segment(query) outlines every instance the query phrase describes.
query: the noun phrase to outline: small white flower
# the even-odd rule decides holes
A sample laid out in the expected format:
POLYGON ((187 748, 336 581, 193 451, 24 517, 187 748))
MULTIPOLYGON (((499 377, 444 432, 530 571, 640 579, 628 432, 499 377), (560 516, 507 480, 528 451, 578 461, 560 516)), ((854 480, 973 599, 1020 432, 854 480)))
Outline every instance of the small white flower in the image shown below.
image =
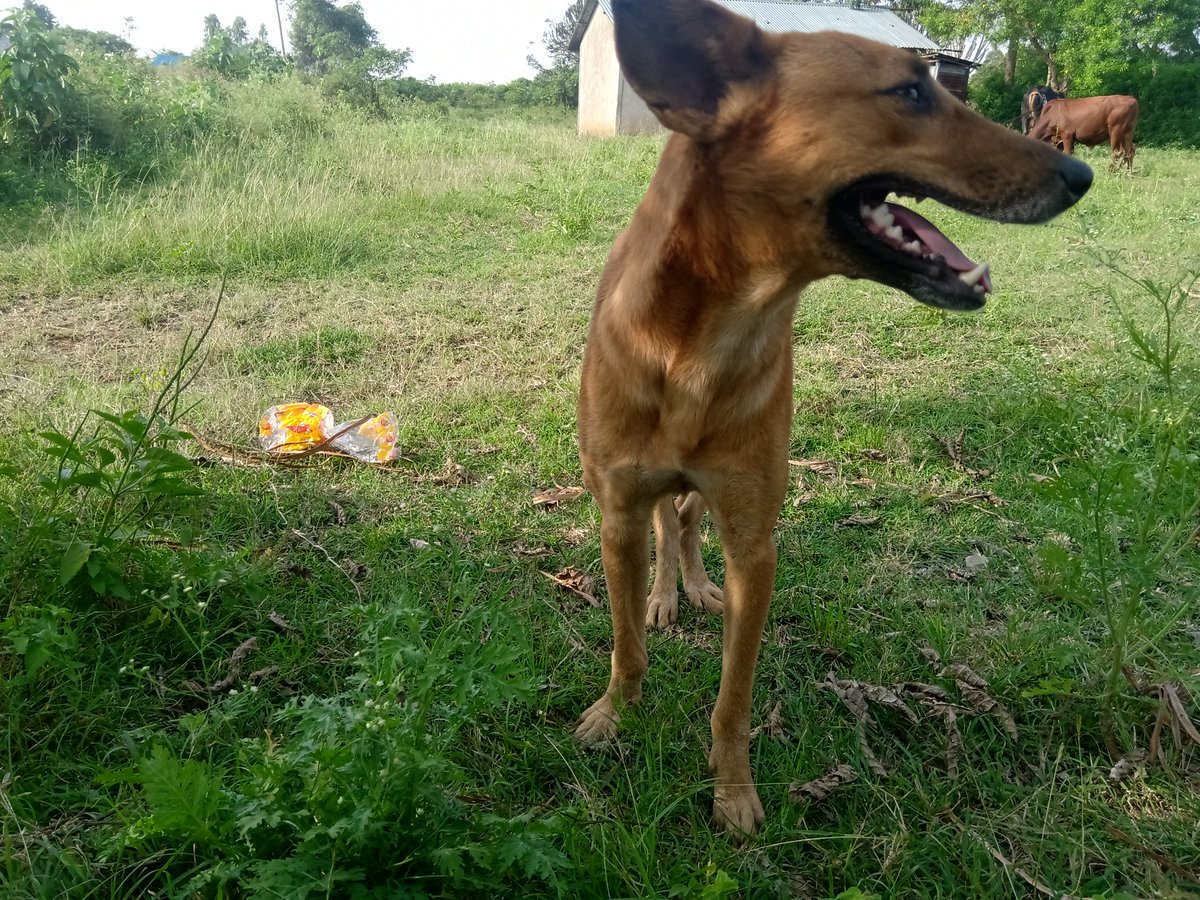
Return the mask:
POLYGON ((128 666, 123 666, 118 669, 118 674, 125 674, 128 670, 128 666))
POLYGON ((198 610, 202 611, 207 608, 209 602, 205 601, 199 601, 196 605, 198 610))
POLYGON ((384 683, 382 680, 377 680, 375 683, 375 688, 379 688, 383 687, 384 683))
POLYGON ((365 706, 368 708, 371 708, 375 705, 373 700, 369 699, 368 698, 365 702, 365 706))
POLYGON ((230 696, 237 695, 239 692, 237 688, 230 688, 229 693, 230 696))

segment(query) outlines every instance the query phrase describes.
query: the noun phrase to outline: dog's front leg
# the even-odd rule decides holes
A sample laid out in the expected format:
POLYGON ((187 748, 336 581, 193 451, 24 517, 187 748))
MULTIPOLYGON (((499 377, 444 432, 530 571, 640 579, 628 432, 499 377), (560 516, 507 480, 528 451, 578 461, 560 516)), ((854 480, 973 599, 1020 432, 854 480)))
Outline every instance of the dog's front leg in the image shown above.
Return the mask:
POLYGON ((650 505, 609 501, 599 497, 602 512, 601 539, 602 558, 613 619, 612 671, 609 684, 604 694, 583 713, 576 726, 576 738, 591 743, 615 739, 621 708, 641 699, 643 678, 648 665, 646 646, 646 583, 649 566, 650 505))
POLYGON ((765 815, 753 780, 749 756, 750 715, 754 675, 775 580, 777 557, 772 531, 786 485, 786 478, 779 486, 762 481, 706 494, 720 533, 726 562, 722 672, 718 697, 711 720, 713 742, 708 764, 715 777, 714 817, 718 825, 730 833, 736 842, 756 833, 765 815))

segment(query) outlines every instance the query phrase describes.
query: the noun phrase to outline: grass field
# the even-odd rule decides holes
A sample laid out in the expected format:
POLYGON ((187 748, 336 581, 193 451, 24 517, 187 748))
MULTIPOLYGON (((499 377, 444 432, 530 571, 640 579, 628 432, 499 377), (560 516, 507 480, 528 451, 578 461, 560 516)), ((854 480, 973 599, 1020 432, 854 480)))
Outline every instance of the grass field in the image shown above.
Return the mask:
MULTIPOLYGON (((78 203, 0 219, 0 563, 5 587, 0 615, 0 880, 4 897, 822 897, 1192 896, 1200 882, 1200 599, 1197 275, 1200 270, 1200 154, 1140 147, 1134 177, 1107 174, 1097 151, 1097 185, 1078 207, 1046 227, 1005 227, 923 207, 971 256, 991 262, 997 294, 980 315, 944 316, 878 285, 834 279, 804 293, 795 322, 794 484, 777 527, 781 563, 756 686, 752 758, 768 818, 761 836, 740 851, 711 831, 704 761, 719 672, 720 622, 688 608, 670 632, 651 634, 647 695, 612 752, 583 751, 570 739, 571 722, 606 684, 610 636, 593 502, 535 506, 535 490, 580 484, 573 403, 590 302, 608 248, 641 196, 661 146, 659 139, 579 140, 568 123, 423 118, 387 123, 313 115, 298 101, 248 114, 238 139, 211 143, 167 177, 143 187, 115 185, 101 166, 80 168, 78 203), (399 419, 404 457, 385 471, 331 458, 300 467, 228 464, 172 429, 248 448, 266 406, 317 399, 344 420, 390 408, 399 419), (865 726, 825 683, 830 673, 872 685, 932 684, 946 693, 936 704, 875 705, 865 726), (224 278, 224 293, 193 380, 172 390, 180 348, 210 317, 224 278), (817 803, 793 804, 788 790, 845 763, 858 777, 817 803), (570 566, 596 579, 599 609, 546 578, 570 566), (142 410, 165 389, 160 423, 84 415, 142 410), (988 682, 974 706, 954 675, 957 662, 988 682)), ((711 536, 704 554, 718 582, 723 562, 711 536)))

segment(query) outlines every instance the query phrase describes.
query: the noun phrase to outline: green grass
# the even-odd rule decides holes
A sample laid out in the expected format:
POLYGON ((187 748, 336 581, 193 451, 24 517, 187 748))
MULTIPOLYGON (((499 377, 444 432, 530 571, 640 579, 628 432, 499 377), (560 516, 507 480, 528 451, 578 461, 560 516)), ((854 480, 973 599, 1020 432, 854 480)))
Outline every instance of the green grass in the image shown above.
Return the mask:
MULTIPOLYGON (((804 293, 795 322, 796 402, 792 457, 833 463, 824 473, 799 467, 777 531, 781 564, 756 685, 754 725, 779 704, 784 735, 757 738, 751 752, 768 818, 762 836, 740 851, 710 829, 704 763, 719 671, 720 623, 687 608, 670 634, 651 634, 646 700, 629 718, 619 749, 596 753, 575 746, 569 726, 606 683, 610 630, 607 614, 559 590, 542 575, 572 564, 600 579, 597 510, 589 498, 550 511, 531 506, 534 489, 580 483, 573 404, 588 313, 605 254, 654 171, 659 139, 579 140, 569 124, 500 119, 371 121, 336 113, 323 127, 261 129, 203 147, 170 180, 48 210, 0 235, 0 456, 15 472, 0 483, 2 733, 0 823, 6 896, 216 896, 350 894, 339 865, 387 897, 399 879, 445 896, 513 895, 601 897, 833 897, 852 888, 886 897, 1001 897, 1030 893, 1019 872, 1072 896, 1185 896, 1194 885, 1162 861, 1200 873, 1200 750, 1163 726, 1161 756, 1118 785, 1106 777, 1117 755, 1148 744, 1168 684, 1200 723, 1196 509, 1196 291, 1174 322, 1173 390, 1136 356, 1135 327, 1162 338, 1163 317, 1145 290, 1100 263, 1096 249, 1120 249, 1123 270, 1168 286, 1200 266, 1200 154, 1141 148, 1134 178, 1100 174, 1085 202, 1047 227, 1007 227, 923 207, 973 256, 991 261, 998 294, 981 315, 945 317, 877 285, 834 278, 804 293), (183 334, 208 318, 223 274, 229 277, 202 371, 186 390, 184 421, 212 441, 248 443, 266 406, 317 399, 343 420, 390 408, 399 420, 404 458, 388 473, 334 460, 301 469, 205 465, 188 474, 202 496, 164 499, 154 510, 155 540, 135 539, 117 560, 131 597, 102 597, 57 575, 65 542, 92 534, 95 492, 84 488, 49 510, 38 431, 72 432, 86 410, 139 408, 169 374, 183 334), (829 671, 870 683, 934 682, 953 689, 919 654, 922 643, 982 674, 1018 723, 1015 743, 993 718, 962 716, 957 778, 943 771, 943 725, 880 713, 868 739, 891 772, 879 777, 865 764, 852 714, 819 685, 829 671), (859 780, 807 810, 789 804, 787 785, 816 778, 840 762, 855 767, 859 780), (253 636, 246 672, 277 667, 259 683, 209 695, 183 686, 219 682, 235 647, 253 636), (379 705, 412 699, 380 730, 364 731, 379 705), (873 528, 838 527, 853 513, 879 517, 873 528), (942 444, 962 435, 963 460, 956 468, 942 444), (417 818, 413 795, 439 813, 435 823, 417 818), (965 559, 984 554, 986 569, 965 579, 965 559), (465 869, 455 876, 444 848, 460 848, 465 869), (256 809, 285 823, 248 825, 256 809)), ((718 581, 723 563, 711 536, 704 555, 718 581)))

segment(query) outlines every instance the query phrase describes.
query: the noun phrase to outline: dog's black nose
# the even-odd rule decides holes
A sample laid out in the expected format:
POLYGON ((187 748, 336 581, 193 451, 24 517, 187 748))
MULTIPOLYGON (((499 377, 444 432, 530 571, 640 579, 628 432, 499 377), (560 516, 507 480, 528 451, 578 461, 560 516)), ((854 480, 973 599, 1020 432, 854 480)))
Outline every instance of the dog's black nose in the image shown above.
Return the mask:
POLYGON ((1072 157, 1064 156, 1060 162, 1059 173, 1066 185, 1072 203, 1077 202, 1091 187, 1093 180, 1093 172, 1089 166, 1072 157))

